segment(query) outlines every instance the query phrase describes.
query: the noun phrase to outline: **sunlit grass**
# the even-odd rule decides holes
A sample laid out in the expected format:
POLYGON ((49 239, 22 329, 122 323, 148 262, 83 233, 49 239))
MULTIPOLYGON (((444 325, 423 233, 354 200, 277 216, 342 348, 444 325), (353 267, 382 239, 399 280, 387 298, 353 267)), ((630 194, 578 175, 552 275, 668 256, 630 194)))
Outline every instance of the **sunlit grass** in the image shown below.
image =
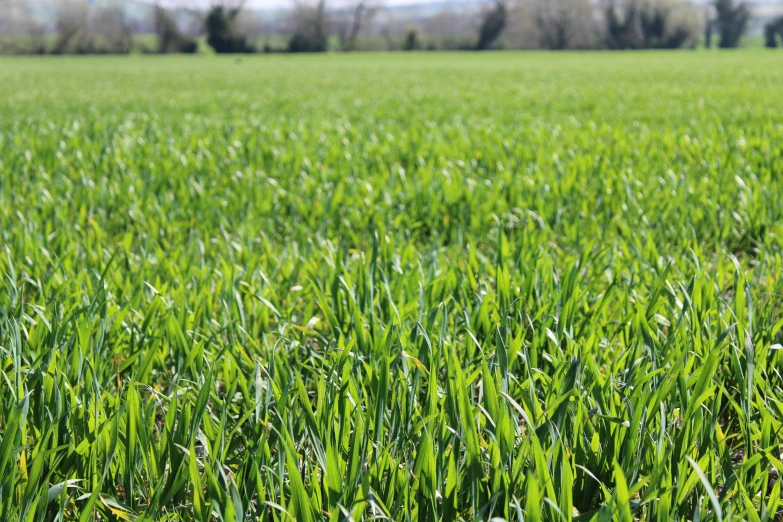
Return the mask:
POLYGON ((0 275, 0 520, 401 520, 781 520, 782 325, 783 69, 775 52, 720 53, 383 55, 222 59, 211 57, 0 60, 0 275))

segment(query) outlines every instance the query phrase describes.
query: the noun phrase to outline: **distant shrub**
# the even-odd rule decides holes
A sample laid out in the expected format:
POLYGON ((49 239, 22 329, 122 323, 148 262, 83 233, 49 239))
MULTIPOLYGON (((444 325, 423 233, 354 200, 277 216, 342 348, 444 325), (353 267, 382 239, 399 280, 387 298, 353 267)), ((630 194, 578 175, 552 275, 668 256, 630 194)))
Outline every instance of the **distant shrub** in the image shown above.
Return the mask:
POLYGON ((67 3, 58 11, 56 20, 57 38, 50 52, 54 54, 129 54, 132 48, 132 32, 130 26, 125 19, 124 11, 121 7, 115 6, 95 9, 79 8, 67 3))
POLYGON ((155 22, 158 39, 158 52, 163 54, 168 53, 186 53, 191 54, 198 52, 198 43, 196 39, 185 36, 179 29, 175 21, 167 10, 157 5, 155 12, 155 22))
POLYGON ((294 53, 313 53, 326 52, 328 49, 328 39, 325 27, 325 1, 320 1, 316 6, 298 5, 294 15, 294 31, 289 41, 288 47, 288 51, 294 53))
POLYGON ((428 47, 434 47, 440 50, 449 51, 468 51, 475 50, 475 44, 472 39, 465 37, 452 37, 454 36, 445 38, 439 40, 437 45, 433 43, 428 44, 428 47))
POLYGON ((381 0, 353 0, 343 9, 338 10, 335 14, 336 19, 331 22, 336 25, 338 30, 339 48, 343 51, 354 51, 358 50, 358 38, 362 28, 368 25, 376 14, 380 6, 381 0))
POLYGON ((637 8, 636 4, 632 4, 627 7, 624 13, 620 13, 618 8, 615 2, 610 0, 605 9, 606 32, 605 37, 606 47, 613 50, 634 49, 638 47, 637 14, 637 8))
POLYGON ((499 37, 507 25, 508 18, 508 14, 505 1, 501 0, 497 0, 494 8, 487 12, 484 17, 480 27, 478 41, 476 45, 476 50, 484 50, 489 49, 492 45, 499 37))
POLYGON ((782 16, 766 24, 764 29, 765 39, 765 46, 768 48, 777 48, 779 43, 783 46, 783 16, 782 16))
POLYGON ((15 55, 43 55, 47 53, 47 49, 44 43, 30 37, 27 42, 23 40, 19 41, 10 40, 6 41, 0 41, 0 54, 15 55))
POLYGON ((641 10, 639 14, 639 23, 641 30, 642 48, 647 49, 675 49, 683 47, 691 36, 691 30, 685 24, 672 21, 673 12, 667 7, 662 5, 653 5, 641 10))
POLYGON ((407 31, 403 46, 403 50, 408 51, 415 51, 421 49, 421 45, 419 39, 419 32, 415 29, 411 29, 407 31))
POLYGON ((88 22, 87 18, 88 14, 86 9, 71 9, 68 7, 61 7, 57 14, 55 27, 56 27, 57 36, 54 44, 51 50, 51 54, 61 54, 72 53, 77 48, 86 46, 85 40, 89 38, 86 33, 88 22))
POLYGON ((685 11, 688 7, 676 2, 655 2, 634 0, 626 4, 624 9, 619 9, 614 0, 610 0, 605 9, 605 42, 607 48, 618 50, 649 49, 676 49, 684 47, 689 42, 695 41, 697 31, 688 21, 685 11))
POLYGON ((288 45, 288 51, 292 53, 315 53, 326 52, 328 48, 328 42, 326 37, 324 34, 316 33, 296 32, 291 38, 288 45))
POLYGON ((240 33, 237 22, 240 9, 236 8, 229 9, 222 6, 214 6, 209 11, 205 21, 205 28, 207 35, 207 42, 217 54, 256 53, 255 47, 248 41, 246 36, 240 33))
POLYGON ((538 32, 539 47, 543 49, 558 50, 588 48, 595 47, 596 39, 596 32, 595 11, 589 0, 535 0, 530 2, 531 19, 534 24, 529 33, 538 32))
POLYGON ((747 29, 750 17, 750 9, 745 0, 735 4, 734 0, 715 0, 715 6, 717 16, 716 23, 720 39, 719 46, 722 48, 736 48, 747 29))

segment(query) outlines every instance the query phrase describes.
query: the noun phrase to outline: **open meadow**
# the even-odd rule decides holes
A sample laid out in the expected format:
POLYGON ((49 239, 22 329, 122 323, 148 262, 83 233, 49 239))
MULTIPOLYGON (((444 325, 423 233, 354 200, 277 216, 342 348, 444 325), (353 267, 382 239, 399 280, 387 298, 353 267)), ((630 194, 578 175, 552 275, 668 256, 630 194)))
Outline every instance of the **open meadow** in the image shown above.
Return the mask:
POLYGON ((783 521, 783 62, 778 52, 746 50, 733 52, 357 54, 319 56, 59 58, 0 59, 0 520, 5 521, 439 521, 500 519, 526 521, 783 521))

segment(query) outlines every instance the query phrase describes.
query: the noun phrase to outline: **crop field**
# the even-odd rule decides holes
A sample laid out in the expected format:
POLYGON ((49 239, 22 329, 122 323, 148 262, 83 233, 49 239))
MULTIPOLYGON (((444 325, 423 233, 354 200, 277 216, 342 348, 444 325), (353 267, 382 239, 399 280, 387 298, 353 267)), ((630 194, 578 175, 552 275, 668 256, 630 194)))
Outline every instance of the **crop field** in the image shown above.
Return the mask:
POLYGON ((0 521, 467 521, 497 519, 535 521, 783 521, 783 104, 783 63, 776 52, 732 52, 548 54, 416 54, 303 57, 56 58, 0 59, 0 521))

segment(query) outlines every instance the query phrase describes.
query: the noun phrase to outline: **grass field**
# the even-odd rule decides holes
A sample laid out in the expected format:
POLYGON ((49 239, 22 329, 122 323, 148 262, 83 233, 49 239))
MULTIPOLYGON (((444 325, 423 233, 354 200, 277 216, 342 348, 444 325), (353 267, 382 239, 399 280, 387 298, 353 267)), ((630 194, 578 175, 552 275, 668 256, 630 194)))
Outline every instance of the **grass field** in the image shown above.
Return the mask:
POLYGON ((0 521, 482 520, 781 521, 783 366, 783 70, 778 52, 744 51, 704 53, 279 56, 226 59, 212 57, 0 59, 0 458, 0 521))

